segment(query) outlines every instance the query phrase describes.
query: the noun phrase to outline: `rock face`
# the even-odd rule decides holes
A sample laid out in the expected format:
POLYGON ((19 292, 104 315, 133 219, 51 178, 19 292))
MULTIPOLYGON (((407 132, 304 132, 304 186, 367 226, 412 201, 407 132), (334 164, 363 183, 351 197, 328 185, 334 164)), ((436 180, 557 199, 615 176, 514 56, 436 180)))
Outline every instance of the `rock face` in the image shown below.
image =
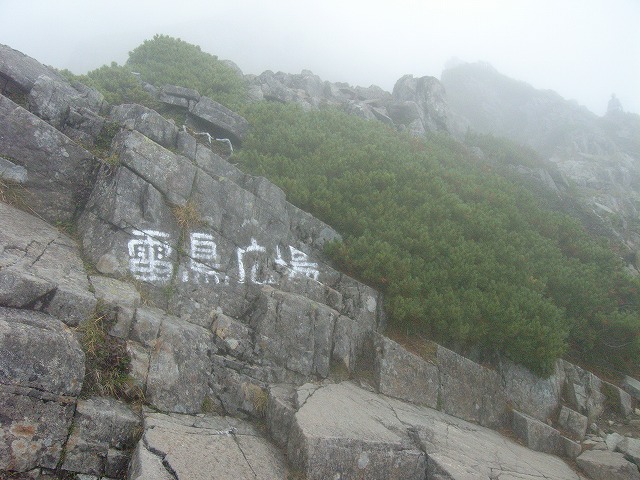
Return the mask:
POLYGON ((55 468, 60 460, 73 415, 75 399, 81 390, 84 374, 84 354, 72 333, 62 322, 42 313, 0 307, 0 402, 2 413, 0 417, 0 471, 5 470, 27 471, 36 467, 55 468))
POLYGON ((492 431, 425 407, 416 406, 365 391, 348 382, 339 384, 299 388, 289 411, 292 416, 288 445, 288 458, 311 479, 344 478, 427 479, 434 478, 493 478, 497 477, 528 478, 579 479, 578 475, 559 459, 546 454, 534 452, 516 444, 492 431))
POLYGON ((175 479, 179 480, 231 478, 244 479, 283 479, 287 477, 285 463, 282 453, 268 442, 251 424, 230 417, 208 416, 167 415, 148 412, 145 415, 145 432, 137 447, 128 476, 129 480, 156 479, 175 479))
POLYGON ((0 231, 0 306, 41 310, 58 318, 68 325, 75 326, 90 317, 96 305, 96 299, 89 290, 89 285, 77 245, 68 237, 42 220, 1 202, 0 205, 0 223, 3 227, 0 231))
POLYGON ((0 94, 0 156, 27 170, 26 180, 22 183, 27 193, 27 201, 31 208, 51 222, 69 222, 84 204, 93 184, 98 164, 93 155, 47 123, 0 94))
POLYGON ((72 427, 71 434, 66 445, 65 457, 62 466, 64 470, 114 478, 122 478, 126 473, 140 422, 138 415, 134 413, 128 405, 110 398, 91 398, 78 401, 72 427))
POLYGON ((408 74, 397 81, 392 94, 376 86, 355 88, 343 83, 324 82, 310 71, 305 70, 300 74, 289 74, 267 71, 258 76, 249 75, 245 76, 250 86, 250 99, 257 101, 265 99, 288 103, 296 103, 306 110, 318 108, 323 105, 339 106, 349 113, 368 120, 377 120, 420 137, 424 136, 427 132, 449 132, 448 108, 444 88, 435 77, 415 78, 408 74))

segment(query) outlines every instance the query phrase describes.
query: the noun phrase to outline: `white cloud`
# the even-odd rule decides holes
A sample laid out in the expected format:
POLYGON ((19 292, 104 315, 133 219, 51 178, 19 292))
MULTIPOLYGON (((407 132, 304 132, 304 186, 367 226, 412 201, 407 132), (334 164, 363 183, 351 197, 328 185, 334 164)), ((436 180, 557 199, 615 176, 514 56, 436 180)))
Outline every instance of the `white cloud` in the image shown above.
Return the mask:
POLYGON ((455 56, 467 61, 486 60, 504 74, 531 83, 534 87, 554 89, 564 97, 574 98, 597 113, 603 113, 610 94, 615 91, 626 110, 640 112, 640 7, 638 0, 410 0, 382 1, 325 0, 321 2, 305 0, 225 0, 176 2, 140 0, 96 0, 89 2, 66 0, 0 0, 0 41, 51 65, 81 72, 115 60, 123 64, 129 51, 157 32, 169 34, 200 45, 206 51, 234 61, 247 73, 259 73, 267 69, 294 72, 309 69, 326 79, 364 85, 377 84, 389 90, 404 73, 438 76, 448 58, 455 56))

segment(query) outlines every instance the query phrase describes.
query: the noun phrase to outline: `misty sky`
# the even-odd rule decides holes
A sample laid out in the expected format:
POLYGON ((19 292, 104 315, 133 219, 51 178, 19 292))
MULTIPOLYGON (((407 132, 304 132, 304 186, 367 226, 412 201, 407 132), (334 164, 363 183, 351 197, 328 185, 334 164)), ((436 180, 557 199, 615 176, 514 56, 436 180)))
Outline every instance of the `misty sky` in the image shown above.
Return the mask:
POLYGON ((615 92, 625 110, 640 113, 640 0, 323 0, 185 0, 181 1, 115 0, 104 1, 38 0, 0 0, 0 42, 22 51, 46 64, 82 73, 113 61, 124 64, 130 50, 157 33, 168 34, 201 46, 204 51, 232 60, 246 73, 260 73, 266 69, 298 74, 302 69, 309 69, 325 80, 368 86, 373 83, 391 91, 396 80, 405 74, 439 76, 445 64, 453 56, 469 62, 488 61, 502 73, 540 88, 555 90, 565 98, 574 99, 599 115, 604 113, 611 93, 615 92))

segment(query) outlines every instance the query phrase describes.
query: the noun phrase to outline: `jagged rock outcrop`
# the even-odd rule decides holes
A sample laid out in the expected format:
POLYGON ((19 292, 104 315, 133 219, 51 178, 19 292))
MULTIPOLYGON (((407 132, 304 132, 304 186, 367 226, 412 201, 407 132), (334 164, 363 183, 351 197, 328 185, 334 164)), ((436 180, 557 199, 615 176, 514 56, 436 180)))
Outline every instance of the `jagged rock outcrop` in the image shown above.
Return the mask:
POLYGON ((248 74, 246 78, 250 86, 249 95, 253 101, 270 100, 301 105, 306 110, 318 108, 324 105, 339 106, 349 113, 368 120, 376 120, 418 136, 423 136, 428 132, 449 132, 448 109, 444 89, 439 81, 433 77, 425 77, 415 78, 408 74, 397 81, 392 94, 376 86, 364 87, 352 87, 347 84, 324 82, 310 71, 305 70, 300 74, 289 74, 267 71, 258 76, 248 74))

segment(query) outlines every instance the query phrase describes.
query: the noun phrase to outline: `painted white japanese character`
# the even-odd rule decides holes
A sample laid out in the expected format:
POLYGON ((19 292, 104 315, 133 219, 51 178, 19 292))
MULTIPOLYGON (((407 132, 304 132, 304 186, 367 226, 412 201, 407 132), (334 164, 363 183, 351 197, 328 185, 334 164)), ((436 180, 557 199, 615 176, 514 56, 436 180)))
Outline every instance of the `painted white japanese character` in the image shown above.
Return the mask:
POLYGON ((292 278, 296 276, 305 276, 313 279, 317 281, 319 275, 318 264, 313 262, 308 262, 308 255, 292 246, 289 246, 291 257, 291 261, 289 265, 283 258, 279 246, 276 246, 276 257, 274 263, 280 266, 287 267, 289 270, 289 278, 292 278))
MULTIPOLYGON (((250 253, 266 253, 266 248, 258 244, 254 238, 251 238, 251 244, 245 248, 237 248, 238 272, 239 283, 245 283, 246 279, 246 270, 245 261, 249 261, 245 256, 250 253)), ((262 284, 273 283, 273 279, 269 278, 265 280, 261 280, 257 279, 259 266, 259 257, 254 256, 252 265, 249 270, 249 280, 251 283, 262 284)))
MULTIPOLYGON (((218 263, 217 246, 213 239, 212 235, 205 233, 190 233, 190 263, 189 268, 195 275, 194 280, 198 283, 200 278, 204 278, 204 283, 212 282, 216 284, 220 284, 222 274, 218 271, 221 265, 218 263)), ((185 271, 182 275, 182 281, 185 282, 189 281, 189 272, 185 271)))
POLYGON ((317 281, 319 275, 318 264, 313 262, 309 262, 307 254, 291 246, 289 246, 291 254, 291 270, 288 277, 292 278, 297 275, 310 277, 317 281))
POLYGON ((145 231, 134 230, 133 234, 136 238, 131 239, 128 243, 129 263, 129 267, 131 272, 135 278, 142 281, 155 282, 165 282, 170 280, 173 270, 173 266, 171 262, 167 260, 171 254, 172 248, 166 242, 169 237, 168 233, 151 230, 143 230, 145 231))

